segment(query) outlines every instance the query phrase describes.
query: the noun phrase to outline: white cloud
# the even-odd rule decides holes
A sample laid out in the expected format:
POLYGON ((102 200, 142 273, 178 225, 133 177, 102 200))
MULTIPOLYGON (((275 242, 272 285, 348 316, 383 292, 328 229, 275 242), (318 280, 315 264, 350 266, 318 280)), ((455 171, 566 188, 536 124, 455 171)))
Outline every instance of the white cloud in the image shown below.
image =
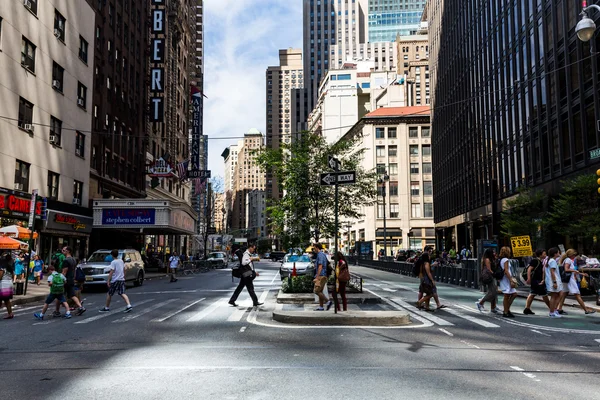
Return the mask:
POLYGON ((256 128, 264 132, 266 127, 265 118, 265 71, 268 66, 278 65, 278 50, 291 47, 302 48, 302 0, 205 0, 204 5, 205 70, 204 85, 204 92, 208 98, 204 101, 204 134, 209 135, 209 166, 213 176, 223 176, 224 166, 221 154, 226 147, 236 143, 239 139, 216 140, 216 138, 233 137, 240 137, 251 128, 256 128))

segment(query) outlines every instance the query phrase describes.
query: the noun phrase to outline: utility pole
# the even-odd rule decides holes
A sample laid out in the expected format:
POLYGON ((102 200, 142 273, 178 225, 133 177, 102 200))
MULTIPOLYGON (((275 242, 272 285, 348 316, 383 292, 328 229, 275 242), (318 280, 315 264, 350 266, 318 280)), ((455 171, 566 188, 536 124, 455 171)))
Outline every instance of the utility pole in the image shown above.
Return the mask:
POLYGON ((207 253, 208 236, 209 234, 210 219, 212 204, 211 205, 212 193, 212 188, 210 182, 206 182, 206 198, 205 219, 204 245, 204 259, 206 259, 207 253))

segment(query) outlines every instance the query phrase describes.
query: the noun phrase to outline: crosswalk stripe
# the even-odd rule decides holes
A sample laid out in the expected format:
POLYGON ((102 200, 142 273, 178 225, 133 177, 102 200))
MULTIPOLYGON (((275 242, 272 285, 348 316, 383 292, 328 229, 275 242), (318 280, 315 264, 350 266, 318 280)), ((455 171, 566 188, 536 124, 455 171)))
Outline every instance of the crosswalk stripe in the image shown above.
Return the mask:
MULTIPOLYGON (((106 312, 108 313, 104 313, 75 322, 75 324, 85 324, 96 321, 103 318, 107 317, 110 315, 114 315, 114 313, 110 312, 106 312)), ((147 299, 135 303, 134 305, 137 306, 147 303, 154 300, 155 299, 147 299)), ((136 311, 131 311, 134 312, 136 311)))
POLYGON ((240 309, 237 309, 231 314, 227 320, 228 321, 232 322, 236 322, 241 320, 248 309, 247 307, 244 307, 240 309))
POLYGON ((202 298, 200 299, 195 301, 176 311, 164 317, 160 318, 156 318, 150 321, 153 322, 162 322, 182 312, 196 304, 206 299, 207 298, 202 298))
POLYGON ((189 318, 186 322, 197 322, 203 319, 207 316, 209 315, 222 305, 227 301, 227 298, 222 298, 217 300, 209 306, 201 311, 195 315, 189 318))
POLYGON ((469 321, 484 327, 489 328, 500 328, 500 326, 478 318, 474 317, 470 315, 466 315, 458 311, 451 308, 445 308, 441 311, 445 311, 458 317, 469 321))
POLYGON ((128 315, 116 320, 112 321, 114 323, 121 323, 129 321, 139 317, 161 307, 168 304, 173 302, 179 300, 178 298, 173 298, 175 299, 170 299, 160 303, 153 305, 142 310, 132 310, 128 315))
MULTIPOLYGON (((454 326, 454 324, 448 321, 430 314, 419 313, 419 316, 441 326, 454 326)), ((414 306, 409 304, 403 300, 398 298, 394 298, 390 300, 407 309, 414 308, 412 309, 417 308, 414 306)))

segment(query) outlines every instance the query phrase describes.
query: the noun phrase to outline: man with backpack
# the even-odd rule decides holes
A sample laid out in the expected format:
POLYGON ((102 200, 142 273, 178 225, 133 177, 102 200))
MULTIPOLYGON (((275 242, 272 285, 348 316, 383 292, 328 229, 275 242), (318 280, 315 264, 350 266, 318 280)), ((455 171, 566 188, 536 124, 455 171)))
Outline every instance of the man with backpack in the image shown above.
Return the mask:
POLYGON ((54 265, 51 264, 47 271, 49 271, 48 284, 50 288, 50 292, 46 300, 41 313, 35 313, 34 317, 42 321, 46 312, 50 304, 51 304, 56 300, 66 308, 66 313, 64 317, 68 319, 72 317, 70 311, 69 306, 64 295, 65 289, 65 285, 67 278, 63 274, 56 272, 54 265))
MULTIPOLYGON (((67 299, 71 299, 77 307, 77 315, 82 315, 86 310, 82 305, 76 295, 75 290, 75 270, 77 264, 75 260, 72 256, 72 250, 68 245, 63 248, 64 259, 62 262, 62 274, 66 277, 66 281, 64 287, 67 299)), ((59 312, 60 304, 57 304, 56 312, 59 312)))
POLYGON ((533 315, 535 314, 530 308, 536 295, 542 296, 543 301, 552 312, 548 296, 546 286, 544 280, 544 268, 543 261, 546 257, 546 251, 542 249, 538 249, 535 253, 535 257, 532 258, 527 267, 523 269, 522 277, 526 284, 530 285, 530 293, 526 301, 526 305, 523 314, 526 315, 533 315))
POLYGON ((240 281, 232 296, 229 301, 230 306, 238 307, 235 302, 242 291, 244 287, 246 287, 255 307, 264 304, 259 302, 254 290, 253 280, 260 275, 255 272, 253 264, 251 260, 251 254, 255 253, 256 247, 254 244, 250 244, 244 253, 241 259, 240 274, 240 281))

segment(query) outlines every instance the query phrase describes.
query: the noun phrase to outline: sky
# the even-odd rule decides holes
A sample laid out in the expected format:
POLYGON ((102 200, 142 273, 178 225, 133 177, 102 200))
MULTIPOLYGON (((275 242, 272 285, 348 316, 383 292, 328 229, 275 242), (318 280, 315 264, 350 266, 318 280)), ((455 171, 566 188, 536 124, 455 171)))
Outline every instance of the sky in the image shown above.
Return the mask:
POLYGON ((256 128, 264 133, 266 128, 265 111, 265 75, 267 67, 279 64, 278 53, 279 49, 294 48, 302 48, 302 0, 204 0, 204 53, 205 57, 204 86, 204 93, 207 97, 204 101, 204 134, 209 136, 209 157, 208 166, 212 173, 212 178, 224 176, 224 161, 221 155, 225 148, 236 143, 252 128, 256 128), (215 140, 223 137, 239 137, 239 139, 215 140))

